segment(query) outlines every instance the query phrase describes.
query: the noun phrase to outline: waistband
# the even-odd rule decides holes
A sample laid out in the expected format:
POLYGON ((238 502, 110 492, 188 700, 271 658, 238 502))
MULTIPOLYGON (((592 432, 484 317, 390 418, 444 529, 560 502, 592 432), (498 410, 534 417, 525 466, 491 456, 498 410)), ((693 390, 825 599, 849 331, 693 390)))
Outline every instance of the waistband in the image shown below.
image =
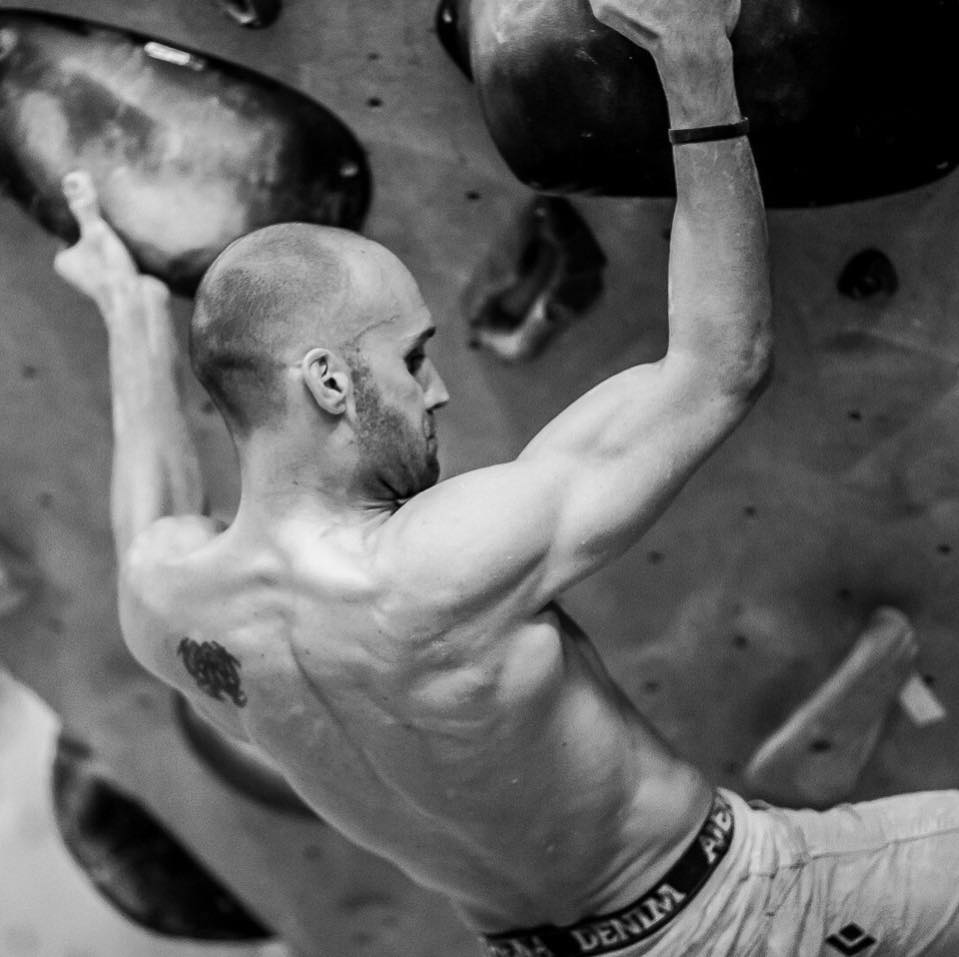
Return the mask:
POLYGON ((550 925, 483 936, 489 957, 598 957, 632 945, 660 931, 690 903, 726 854, 730 846, 734 827, 732 808, 724 796, 716 791, 710 812, 701 829, 679 859, 655 886, 631 904, 614 912, 584 919, 574 924, 561 927, 550 925))

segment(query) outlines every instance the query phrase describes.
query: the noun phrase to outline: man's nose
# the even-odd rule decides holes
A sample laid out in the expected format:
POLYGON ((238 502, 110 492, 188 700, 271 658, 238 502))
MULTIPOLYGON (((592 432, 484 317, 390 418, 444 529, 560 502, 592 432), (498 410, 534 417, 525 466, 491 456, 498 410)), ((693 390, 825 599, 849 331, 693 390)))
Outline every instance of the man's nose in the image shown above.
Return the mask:
POLYGON ((431 410, 441 407, 447 403, 449 399, 449 395, 444 381, 433 364, 429 361, 429 379, 425 397, 427 406, 431 410))

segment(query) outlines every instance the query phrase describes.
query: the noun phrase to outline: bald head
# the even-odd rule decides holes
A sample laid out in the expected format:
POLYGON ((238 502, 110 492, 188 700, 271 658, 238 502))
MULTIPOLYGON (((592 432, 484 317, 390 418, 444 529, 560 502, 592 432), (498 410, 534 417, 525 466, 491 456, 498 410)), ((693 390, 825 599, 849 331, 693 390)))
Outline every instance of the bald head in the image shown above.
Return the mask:
POLYGON ((220 255, 206 273, 198 291, 190 335, 190 356, 196 377, 204 385, 237 437, 242 438, 281 415, 285 409, 284 369, 297 361, 305 348, 316 345, 346 353, 375 320, 375 298, 362 278, 360 263, 395 258, 382 247, 352 232, 309 224, 285 223, 260 229, 235 241, 220 255), (307 332, 314 341, 306 342, 307 332))

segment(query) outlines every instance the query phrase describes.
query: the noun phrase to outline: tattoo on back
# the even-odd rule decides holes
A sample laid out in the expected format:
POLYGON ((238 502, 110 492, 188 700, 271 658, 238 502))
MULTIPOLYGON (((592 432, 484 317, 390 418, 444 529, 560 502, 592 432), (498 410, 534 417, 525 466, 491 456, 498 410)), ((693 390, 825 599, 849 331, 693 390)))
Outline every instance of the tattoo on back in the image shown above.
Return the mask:
POLYGON ((188 638, 183 638, 177 647, 177 655, 182 658, 187 671, 194 679, 201 690, 209 696, 217 700, 223 700, 224 693, 237 707, 243 707, 247 702, 247 697, 241 686, 240 670, 240 661, 216 642, 204 642, 200 645, 188 638))

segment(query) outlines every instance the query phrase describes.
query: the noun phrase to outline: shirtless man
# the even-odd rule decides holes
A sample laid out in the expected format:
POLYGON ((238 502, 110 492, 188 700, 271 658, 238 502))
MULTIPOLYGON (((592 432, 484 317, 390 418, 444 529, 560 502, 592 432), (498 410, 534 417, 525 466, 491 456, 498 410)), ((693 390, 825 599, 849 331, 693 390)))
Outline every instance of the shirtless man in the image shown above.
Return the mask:
POLYGON ((742 135, 728 37, 738 16, 738 0, 591 0, 597 16, 652 52, 662 77, 673 129, 699 131, 674 150, 678 195, 670 248, 670 344, 664 359, 611 376, 559 415, 513 461, 439 482, 434 415, 449 396, 425 349, 435 325, 408 271, 384 248, 350 233, 289 223, 259 231, 229 246, 203 279, 191 332, 192 365, 231 427, 242 467, 242 500, 229 528, 204 517, 199 471, 175 391, 175 352, 162 285, 138 275, 124 248, 99 216, 89 180, 74 174, 64 183, 83 238, 57 259, 59 272, 97 301, 109 329, 116 444, 112 499, 123 632, 131 651, 148 669, 179 690, 224 733, 260 748, 322 819, 451 900, 493 955, 812 955, 871 945, 870 954, 959 953, 959 882, 937 879, 959 859, 959 807, 953 796, 913 797, 907 811, 889 802, 822 815, 751 807, 670 752, 611 679, 586 636, 556 605, 557 596, 633 546, 696 468, 746 414, 770 371, 770 307, 764 215, 748 140, 742 135), (896 874, 921 872, 937 876, 913 887, 905 925, 896 874))

